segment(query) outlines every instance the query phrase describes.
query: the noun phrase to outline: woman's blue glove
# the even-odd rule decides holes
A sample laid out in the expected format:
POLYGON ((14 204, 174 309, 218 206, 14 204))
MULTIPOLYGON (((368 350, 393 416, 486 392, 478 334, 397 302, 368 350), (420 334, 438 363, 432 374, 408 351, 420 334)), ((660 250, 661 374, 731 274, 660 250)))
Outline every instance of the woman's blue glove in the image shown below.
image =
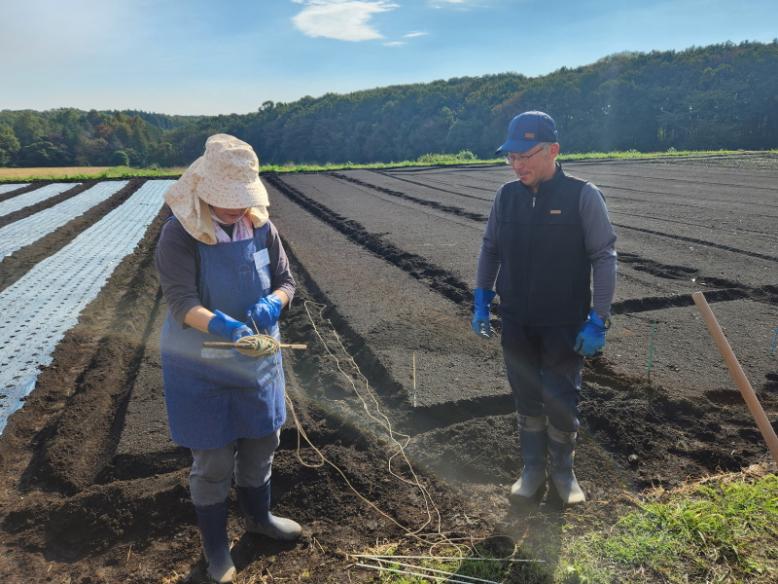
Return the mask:
POLYGON ((495 292, 491 290, 487 290, 482 288, 476 288, 474 291, 474 311, 471 323, 472 328, 475 333, 482 337, 488 338, 495 332, 492 328, 490 322, 490 305, 495 296, 495 292))
POLYGON ((254 334, 252 330, 244 323, 236 320, 217 309, 208 324, 208 332, 214 335, 221 337, 230 341, 235 342, 242 337, 254 334))
POLYGON ((283 306, 281 299, 271 293, 258 301, 247 313, 247 321, 255 323, 259 329, 269 331, 277 322, 281 313, 283 306))
POLYGON ((598 314, 592 309, 587 320, 583 325, 576 339, 574 350, 584 357, 592 357, 602 352, 606 342, 606 334, 607 328, 606 324, 598 314))

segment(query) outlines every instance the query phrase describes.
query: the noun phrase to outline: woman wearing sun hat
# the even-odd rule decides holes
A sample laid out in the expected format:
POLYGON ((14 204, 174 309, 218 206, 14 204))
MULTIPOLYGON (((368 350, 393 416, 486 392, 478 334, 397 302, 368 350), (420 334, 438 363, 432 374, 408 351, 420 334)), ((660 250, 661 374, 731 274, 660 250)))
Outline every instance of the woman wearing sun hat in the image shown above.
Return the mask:
POLYGON ((269 511, 271 464, 286 415, 284 398, 285 382, 280 353, 260 359, 245 357, 234 351, 203 349, 204 340, 235 340, 254 333, 249 325, 258 327, 261 332, 279 338, 278 316, 294 295, 295 285, 278 232, 268 218, 268 195, 258 175, 259 161, 250 145, 232 136, 218 133, 207 140, 204 155, 197 159, 164 196, 174 216, 164 225, 156 252, 156 265, 169 311, 161 335, 162 368, 169 425, 173 441, 192 450, 193 462, 190 477, 190 489, 198 520, 209 576, 218 582, 231 582, 235 574, 227 534, 227 501, 233 475, 248 530, 285 541, 299 538, 302 527, 292 520, 273 516, 269 511))

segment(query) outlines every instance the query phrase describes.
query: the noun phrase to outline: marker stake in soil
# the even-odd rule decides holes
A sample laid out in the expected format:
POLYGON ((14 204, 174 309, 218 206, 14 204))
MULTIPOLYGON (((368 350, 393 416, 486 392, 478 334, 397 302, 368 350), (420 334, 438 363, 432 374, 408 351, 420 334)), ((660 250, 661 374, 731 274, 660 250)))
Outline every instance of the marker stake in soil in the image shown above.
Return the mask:
POLYGON ((754 391, 723 332, 714 314, 710 308, 702 292, 694 292, 692 297, 703 318, 716 345, 729 369, 731 377, 739 389, 766 442, 774 460, 778 463, 778 437, 772 427, 754 391))
POLYGON ((416 382, 416 359, 415 352, 412 352, 412 402, 413 408, 417 407, 416 382))
POLYGON ((653 366, 654 354, 654 342, 657 326, 657 321, 653 319, 649 339, 649 343, 646 369, 647 375, 647 380, 650 385, 651 382, 651 371, 653 366))

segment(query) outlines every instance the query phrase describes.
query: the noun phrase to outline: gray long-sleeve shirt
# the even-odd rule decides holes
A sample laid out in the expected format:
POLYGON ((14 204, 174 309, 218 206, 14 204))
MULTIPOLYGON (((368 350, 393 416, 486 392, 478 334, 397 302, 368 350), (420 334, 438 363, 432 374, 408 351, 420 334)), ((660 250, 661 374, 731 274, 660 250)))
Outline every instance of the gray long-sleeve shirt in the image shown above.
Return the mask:
MULTIPOLYGON (((592 265, 592 284, 593 290, 592 301, 594 310, 603 317, 608 317, 615 292, 617 257, 615 247, 616 235, 611 224, 603 195, 593 183, 585 183, 579 201, 579 209, 584 235, 584 244, 592 265)), ((497 192, 494 204, 489 216, 478 261, 476 280, 476 287, 492 290, 500 267, 497 233, 499 201, 503 191, 502 186, 497 192)))
MULTIPOLYGON (((155 263, 160 276, 160 282, 164 296, 173 316, 178 322, 183 323, 185 315, 194 307, 202 304, 198 289, 197 241, 188 233, 178 221, 168 221, 163 227, 155 254, 155 263)), ((296 285, 290 270, 289 263, 277 230, 269 220, 269 225, 267 245, 270 261, 272 289, 284 291, 291 302, 295 292, 296 285)))

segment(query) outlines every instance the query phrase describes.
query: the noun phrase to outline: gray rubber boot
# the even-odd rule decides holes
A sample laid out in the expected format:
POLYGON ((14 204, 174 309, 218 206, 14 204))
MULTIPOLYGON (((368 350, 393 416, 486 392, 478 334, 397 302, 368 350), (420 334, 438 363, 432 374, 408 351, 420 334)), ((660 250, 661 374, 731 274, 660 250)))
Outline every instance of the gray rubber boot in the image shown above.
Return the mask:
POLYGON ((521 502, 535 499, 538 495, 542 496, 546 482, 546 445, 547 441, 546 430, 547 421, 545 416, 524 416, 520 414, 518 417, 519 421, 519 429, 520 447, 524 466, 520 478, 511 486, 510 498, 517 502, 521 502))
POLYGON ((263 535, 275 540, 286 541, 295 541, 301 536, 302 528, 298 523, 290 519, 273 516, 269 511, 271 496, 271 481, 270 480, 262 487, 237 487, 238 500, 246 518, 246 528, 249 532, 263 535))
POLYGON ((549 424, 548 431, 549 474, 553 485, 562 503, 566 505, 572 505, 581 503, 585 501, 585 494, 578 483, 573 468, 577 432, 562 432, 549 424))
POLYGON ((206 559, 208 576, 213 580, 221 584, 233 582, 236 572, 230 553, 229 542, 227 534, 227 514, 228 510, 226 502, 208 506, 195 506, 204 554, 206 559))

